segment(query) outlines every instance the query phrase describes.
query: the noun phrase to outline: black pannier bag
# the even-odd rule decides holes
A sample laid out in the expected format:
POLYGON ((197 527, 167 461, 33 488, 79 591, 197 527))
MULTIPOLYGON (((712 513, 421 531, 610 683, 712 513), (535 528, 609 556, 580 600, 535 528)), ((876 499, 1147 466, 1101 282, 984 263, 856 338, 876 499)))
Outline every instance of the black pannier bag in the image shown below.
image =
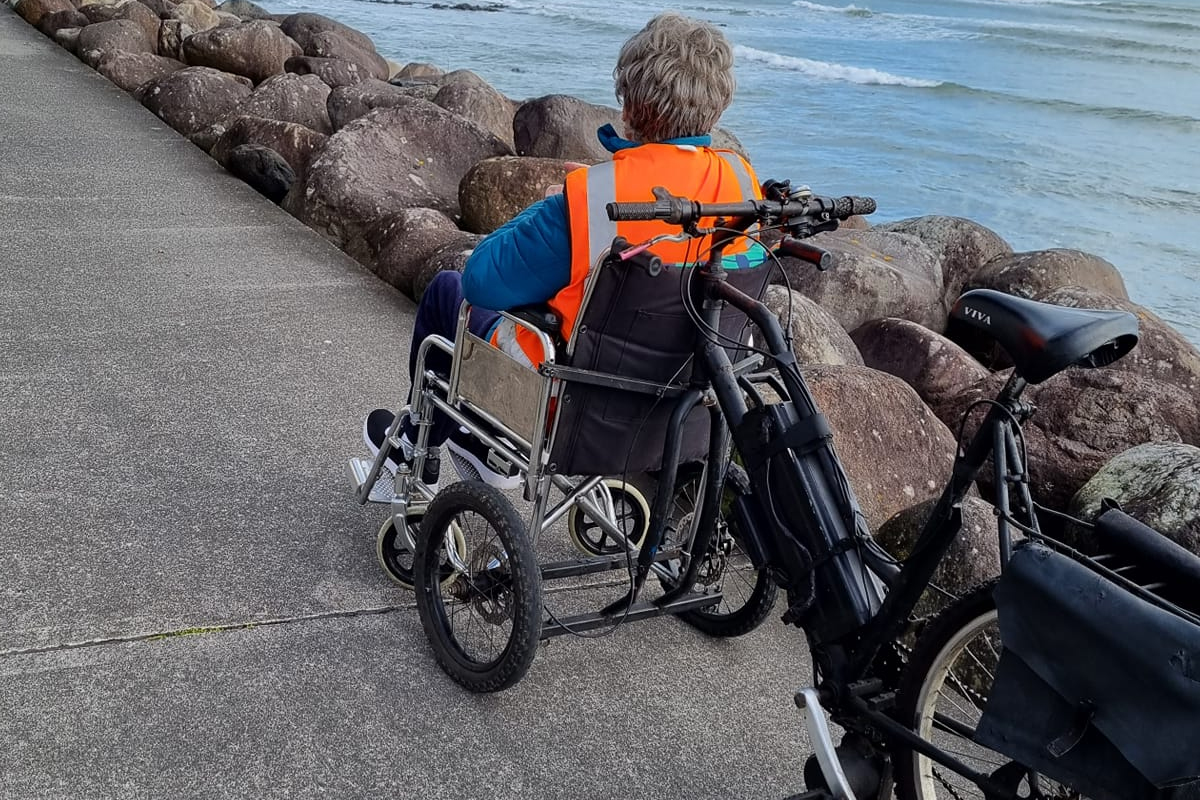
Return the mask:
MULTIPOLYGON (((665 265, 654 275, 633 261, 623 263, 609 258, 598 269, 593 287, 572 334, 572 354, 558 361, 572 367, 678 387, 689 383, 697 338, 703 335, 685 305, 691 276, 701 267, 665 265)), ((558 432, 550 459, 553 471, 570 475, 623 475, 656 470, 661 467, 667 423, 675 406, 675 399, 574 381, 565 388, 558 410, 558 432)), ((703 460, 707 454, 709 415, 703 406, 696 407, 685 422, 681 463, 703 460)), ((770 265, 727 271, 729 283, 756 299, 763 295, 774 266, 770 265)), ((745 342, 750 323, 742 312, 727 306, 723 311, 719 328, 722 342, 745 342)), ((744 355, 744 348, 727 348, 732 360, 744 355)))
POLYGON ((1032 541, 1016 549, 995 591, 1003 647, 993 688, 975 735, 978 742, 1073 787, 1094 800, 1178 799, 1200 797, 1200 625, 1143 599, 1081 563, 1032 541))

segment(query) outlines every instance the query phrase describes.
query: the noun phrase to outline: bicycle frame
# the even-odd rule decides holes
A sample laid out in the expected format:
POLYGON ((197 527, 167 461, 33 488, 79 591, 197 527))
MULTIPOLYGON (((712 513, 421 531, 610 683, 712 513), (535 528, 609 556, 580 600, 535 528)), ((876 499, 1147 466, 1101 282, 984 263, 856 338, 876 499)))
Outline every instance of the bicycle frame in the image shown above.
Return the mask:
MULTIPOLYGON (((1001 567, 1007 564, 1011 549, 1010 523, 1040 533, 1017 431, 1034 409, 1019 400, 1027 382, 1015 374, 1005 385, 971 440, 956 458, 952 475, 902 568, 864 552, 857 565, 887 589, 861 624, 841 625, 839 636, 821 636, 820 624, 804 625, 791 609, 785 619, 805 627, 815 667, 817 688, 798 692, 796 704, 805 709, 822 772, 837 797, 854 797, 836 756, 823 714, 827 707, 835 721, 849 731, 875 733, 911 749, 1001 795, 987 775, 976 772, 887 715, 870 699, 892 689, 870 675, 878 652, 905 633, 912 614, 943 556, 962 528, 961 504, 989 458, 995 473, 1001 567)), ((710 387, 720 411, 713 409, 713 443, 733 432, 734 448, 743 456, 756 445, 740 433, 752 412, 745 399, 756 381, 771 383, 795 411, 794 430, 821 429, 819 412, 810 390, 795 366, 795 357, 776 317, 760 302, 727 283, 721 260, 722 246, 739 233, 718 233, 707 263, 696 273, 691 294, 704 326, 715 332, 725 303, 743 311, 758 328, 780 376, 738 376, 723 345, 709 337, 697 335, 695 385, 710 387)), ((778 509, 770 497, 769 466, 746 464, 751 477, 755 510, 741 523, 756 528, 747 538, 773 536, 769 515, 790 516, 800 529, 825 531, 826 540, 861 543, 870 534, 859 517, 844 514, 847 497, 839 497, 827 477, 845 473, 831 445, 812 450, 814 470, 805 475, 798 461, 792 483, 801 489, 798 496, 781 496, 778 509)), ((712 526, 725 467, 725 446, 710 455, 696 549, 708 545, 700 539, 712 526)), ((762 554, 777 581, 792 596, 806 581, 777 549, 762 554)), ((839 605, 853 606, 864 599, 822 595, 815 619, 839 605)), ((642 556, 651 557, 661 538, 657 503, 642 556)), ((670 429, 675 438, 694 402, 682 402, 670 429)), ((673 484, 675 462, 668 457, 663 464, 669 499, 673 484)), ((858 510, 851 493, 848 498, 851 512, 858 510)))

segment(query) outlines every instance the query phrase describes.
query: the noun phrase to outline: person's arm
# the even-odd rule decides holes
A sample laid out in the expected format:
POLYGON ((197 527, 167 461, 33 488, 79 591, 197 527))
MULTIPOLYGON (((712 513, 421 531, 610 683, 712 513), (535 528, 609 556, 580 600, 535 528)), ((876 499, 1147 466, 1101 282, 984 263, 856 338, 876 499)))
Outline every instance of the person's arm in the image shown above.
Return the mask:
POLYGON ((555 195, 533 204, 512 220, 486 237, 474 250, 465 265, 462 284, 465 298, 474 305, 495 310, 506 310, 519 306, 547 301, 570 282, 570 241, 565 200, 561 195, 555 195))

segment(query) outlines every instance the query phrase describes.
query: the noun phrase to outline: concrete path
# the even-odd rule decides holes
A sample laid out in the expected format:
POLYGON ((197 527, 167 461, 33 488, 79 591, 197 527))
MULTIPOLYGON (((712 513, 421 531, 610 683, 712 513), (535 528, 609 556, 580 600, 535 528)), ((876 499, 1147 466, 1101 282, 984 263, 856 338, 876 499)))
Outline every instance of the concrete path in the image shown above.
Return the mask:
POLYGON ((344 460, 358 450, 361 415, 400 396, 413 306, 323 240, 236 180, 127 96, 0 5, 0 627, 0 798, 450 797, 459 798, 773 798, 798 790, 806 748, 790 696, 807 674, 800 634, 774 622, 741 641, 710 641, 673 619, 639 623, 598 641, 557 640, 542 650, 524 683, 500 696, 469 697, 435 667, 408 594, 389 583, 374 560, 374 532, 384 514, 352 502, 344 460))

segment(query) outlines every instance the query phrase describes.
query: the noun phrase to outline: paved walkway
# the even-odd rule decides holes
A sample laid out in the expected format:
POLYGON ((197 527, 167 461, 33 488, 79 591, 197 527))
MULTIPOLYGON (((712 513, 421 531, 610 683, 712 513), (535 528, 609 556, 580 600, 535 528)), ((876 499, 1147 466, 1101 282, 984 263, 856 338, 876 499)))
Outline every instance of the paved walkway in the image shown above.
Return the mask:
POLYGON ((0 600, 0 798, 446 797, 463 798, 773 798, 798 790, 805 748, 790 693, 806 676, 800 633, 773 624, 739 642, 710 642, 672 619, 635 624, 599 641, 558 640, 543 648, 525 682, 503 695, 476 698, 460 691, 433 664, 408 594, 390 585, 374 560, 374 533, 383 513, 353 503, 344 470, 364 411, 398 394, 413 305, 293 219, 240 183, 124 94, 0 5, 0 600))

